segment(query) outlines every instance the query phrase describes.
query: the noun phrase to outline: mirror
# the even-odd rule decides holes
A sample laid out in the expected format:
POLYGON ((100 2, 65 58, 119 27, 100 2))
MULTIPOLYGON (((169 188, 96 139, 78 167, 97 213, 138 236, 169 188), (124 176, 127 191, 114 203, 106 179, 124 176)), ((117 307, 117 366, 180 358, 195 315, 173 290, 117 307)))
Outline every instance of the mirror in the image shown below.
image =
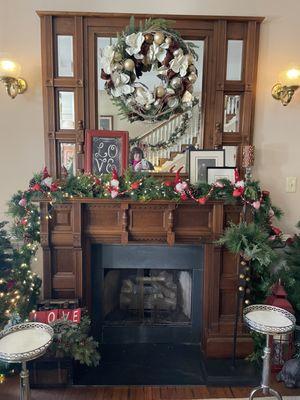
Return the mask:
POLYGON ((240 128, 240 110, 241 96, 239 95, 225 95, 224 98, 224 117, 223 132, 239 132, 240 128))
POLYGON ((75 157, 75 143, 60 143, 60 169, 62 169, 62 167, 65 167, 68 173, 68 174, 73 176, 76 174, 75 157))
POLYGON ((57 72, 59 77, 74 77, 73 62, 73 37, 65 35, 57 35, 57 72))
POLYGON ((74 100, 74 92, 70 91, 59 91, 59 129, 62 130, 66 130, 75 129, 75 121, 74 100))
MULTIPOLYGON (((198 144, 200 148, 202 147, 201 118, 201 106, 202 90, 203 72, 204 40, 188 40, 197 46, 195 50, 198 56, 198 61, 196 61, 196 65, 198 72, 198 78, 194 86, 194 90, 193 95, 199 99, 199 103, 193 108, 192 115, 187 128, 185 132, 172 147, 156 151, 152 151, 147 148, 147 144, 155 144, 159 142, 168 140, 170 136, 181 122, 182 116, 179 115, 172 117, 167 121, 153 123, 138 121, 131 123, 119 115, 119 110, 112 102, 111 98, 106 92, 104 88, 105 82, 100 75, 101 68, 100 63, 101 56, 104 48, 115 43, 116 39, 112 37, 97 37, 97 43, 98 81, 97 85, 98 89, 98 102, 97 117, 98 129, 110 129, 128 131, 130 139, 139 138, 141 144, 145 144, 143 153, 143 157, 147 159, 154 167, 157 172, 163 171, 168 172, 173 164, 176 168, 185 165, 185 160, 186 156, 183 152, 187 146, 198 144)), ((152 90, 161 83, 154 72, 150 71, 143 74, 139 81, 152 90)))
POLYGON ((242 70, 243 48, 243 40, 228 40, 227 43, 227 63, 226 80, 229 80, 238 81, 242 79, 242 70))

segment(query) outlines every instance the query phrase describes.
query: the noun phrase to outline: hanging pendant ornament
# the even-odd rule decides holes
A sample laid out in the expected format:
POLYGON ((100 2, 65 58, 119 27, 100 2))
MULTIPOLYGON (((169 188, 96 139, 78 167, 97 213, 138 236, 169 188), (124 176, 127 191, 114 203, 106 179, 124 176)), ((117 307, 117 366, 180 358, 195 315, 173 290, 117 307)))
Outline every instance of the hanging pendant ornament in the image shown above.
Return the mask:
POLYGON ((157 20, 146 20, 143 27, 139 24, 139 28, 135 28, 133 17, 130 22, 130 26, 118 38, 115 44, 108 46, 103 50, 100 62, 101 68, 101 76, 105 81, 105 89, 119 109, 121 114, 125 115, 130 122, 137 121, 147 121, 152 123, 169 119, 173 114, 181 114, 191 109, 199 100, 192 95, 194 84, 197 78, 197 70, 194 64, 197 57, 192 45, 188 42, 182 40, 179 34, 169 28, 169 22, 161 19, 157 20), (150 70, 154 72, 161 83, 152 92, 143 81, 143 74, 150 70))

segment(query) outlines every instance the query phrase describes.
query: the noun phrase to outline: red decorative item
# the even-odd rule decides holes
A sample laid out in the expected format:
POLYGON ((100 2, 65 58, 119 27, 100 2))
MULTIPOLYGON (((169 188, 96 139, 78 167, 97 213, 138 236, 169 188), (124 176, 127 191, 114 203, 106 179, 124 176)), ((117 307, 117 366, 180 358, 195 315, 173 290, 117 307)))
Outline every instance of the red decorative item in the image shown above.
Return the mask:
POLYGON ((140 182, 138 181, 134 182, 131 184, 131 189, 133 190, 137 190, 139 188, 140 184, 140 182))
POLYGON ((115 169, 120 176, 128 166, 128 132, 124 131, 90 130, 86 131, 85 152, 86 156, 85 161, 85 172, 90 172, 96 174, 109 174, 115 169))
POLYGON ((50 175, 46 166, 45 166, 43 170, 43 175, 42 179, 47 179, 45 178, 50 177, 50 175))
POLYGON ((207 201, 207 197, 202 197, 197 200, 199 204, 204 205, 207 201))
POLYGON ((79 308, 77 309, 55 309, 44 311, 39 311, 30 313, 29 319, 34 321, 39 322, 50 324, 58 319, 66 319, 74 323, 80 323, 81 317, 81 309, 79 308))
POLYGON ((233 191, 232 195, 234 196, 232 197, 238 197, 242 196, 243 192, 244 192, 244 188, 240 187, 239 188, 235 188, 233 191))
POLYGON ((279 236, 282 232, 278 227, 272 226, 271 225, 272 233, 273 231, 274 235, 279 236))
POLYGON ((33 191, 40 191, 41 187, 39 183, 37 183, 33 185, 31 189, 33 191))
MULTIPOLYGON (((275 335, 270 337, 271 357, 271 372, 279 372, 282 368, 285 362, 292 358, 294 348, 293 343, 293 333, 289 333, 291 334, 275 335)), ((287 294, 279 279, 279 282, 272 286, 272 294, 267 297, 264 304, 270 305, 281 308, 293 314, 294 314, 294 310, 291 304, 287 299, 287 294)))

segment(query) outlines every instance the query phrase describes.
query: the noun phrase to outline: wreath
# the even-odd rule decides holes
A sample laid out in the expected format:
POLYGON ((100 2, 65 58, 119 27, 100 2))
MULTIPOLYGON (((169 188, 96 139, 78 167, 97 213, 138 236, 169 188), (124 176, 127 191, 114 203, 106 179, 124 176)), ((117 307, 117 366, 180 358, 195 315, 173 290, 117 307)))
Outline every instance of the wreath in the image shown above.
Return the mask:
POLYGON ((121 35, 119 35, 115 44, 105 47, 101 55, 101 78, 105 80, 105 89, 112 98, 113 103, 118 107, 120 111, 130 122, 139 121, 155 122, 169 119, 171 115, 183 113, 191 109, 199 101, 193 95, 193 85, 197 79, 197 70, 194 63, 197 58, 193 43, 184 41, 177 32, 169 27, 169 22, 163 19, 147 20, 136 29, 132 16, 129 25, 121 35), (162 82, 151 91, 147 86, 138 80, 144 73, 152 70, 162 82))

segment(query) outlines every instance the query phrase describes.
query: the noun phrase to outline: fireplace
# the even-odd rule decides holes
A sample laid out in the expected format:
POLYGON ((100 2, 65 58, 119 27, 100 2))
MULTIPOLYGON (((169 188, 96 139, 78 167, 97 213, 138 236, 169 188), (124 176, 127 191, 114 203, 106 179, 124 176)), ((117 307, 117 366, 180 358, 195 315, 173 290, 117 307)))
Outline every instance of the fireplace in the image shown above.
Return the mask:
POLYGON ((93 334, 104 343, 200 343, 200 338, 202 315, 203 245, 176 245, 172 247, 165 245, 123 245, 97 244, 92 247, 92 260, 93 334))

